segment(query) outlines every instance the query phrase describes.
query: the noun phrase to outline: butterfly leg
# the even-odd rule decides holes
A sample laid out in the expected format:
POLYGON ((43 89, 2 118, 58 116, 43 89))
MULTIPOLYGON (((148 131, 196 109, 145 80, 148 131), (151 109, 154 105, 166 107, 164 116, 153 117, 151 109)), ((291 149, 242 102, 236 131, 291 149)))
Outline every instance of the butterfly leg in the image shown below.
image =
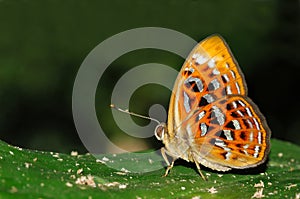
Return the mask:
POLYGON ((168 166, 167 167, 165 174, 164 173, 163 177, 166 177, 171 169, 173 168, 174 164, 174 163, 176 159, 174 157, 171 164, 170 163, 167 157, 168 152, 166 151, 164 147, 161 148, 161 153, 164 159, 168 166))
POLYGON ((169 165, 168 166, 166 170, 164 175, 162 176, 165 177, 166 177, 171 169, 172 169, 174 165, 174 161, 171 161, 173 162, 169 165))
POLYGON ((206 177, 204 175, 201 171, 199 163, 193 158, 196 165, 197 169, 199 173, 203 179, 203 180, 207 181, 206 177))

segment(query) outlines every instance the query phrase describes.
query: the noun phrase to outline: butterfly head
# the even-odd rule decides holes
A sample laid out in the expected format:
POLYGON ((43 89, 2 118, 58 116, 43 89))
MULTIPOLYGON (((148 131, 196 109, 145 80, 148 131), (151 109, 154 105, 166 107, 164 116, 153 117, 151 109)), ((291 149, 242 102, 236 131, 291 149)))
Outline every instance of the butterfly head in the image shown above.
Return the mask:
POLYGON ((157 139, 162 141, 166 139, 168 136, 167 125, 164 123, 160 123, 160 124, 156 126, 155 131, 156 132, 154 132, 157 139))

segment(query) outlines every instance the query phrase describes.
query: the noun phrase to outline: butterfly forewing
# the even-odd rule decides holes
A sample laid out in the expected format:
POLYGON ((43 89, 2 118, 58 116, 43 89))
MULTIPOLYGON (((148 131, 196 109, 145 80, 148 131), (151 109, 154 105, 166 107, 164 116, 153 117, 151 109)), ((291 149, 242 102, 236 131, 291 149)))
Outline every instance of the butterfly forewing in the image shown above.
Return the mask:
POLYGON ((204 106, 219 98, 229 94, 235 94, 246 95, 246 84, 242 74, 226 43, 220 37, 215 35, 208 38, 197 45, 192 51, 183 66, 176 80, 170 102, 169 115, 174 117, 168 117, 168 123, 170 127, 179 125, 183 118, 185 118, 190 112, 190 110, 194 110, 198 107, 204 106))
MULTIPOLYGON (((176 80, 170 102, 168 121, 168 131, 171 139, 176 137, 179 146, 182 142, 190 146, 189 150, 194 158, 189 161, 196 161, 204 165, 213 169, 226 171, 232 168, 245 168, 257 165, 264 161, 269 151, 269 143, 270 131, 266 123, 264 118, 256 106, 247 96, 247 90, 245 81, 242 73, 229 48, 223 39, 219 35, 214 35, 199 43, 192 51, 183 66, 176 80)), ((192 155, 186 155, 183 157, 189 157, 192 155)))

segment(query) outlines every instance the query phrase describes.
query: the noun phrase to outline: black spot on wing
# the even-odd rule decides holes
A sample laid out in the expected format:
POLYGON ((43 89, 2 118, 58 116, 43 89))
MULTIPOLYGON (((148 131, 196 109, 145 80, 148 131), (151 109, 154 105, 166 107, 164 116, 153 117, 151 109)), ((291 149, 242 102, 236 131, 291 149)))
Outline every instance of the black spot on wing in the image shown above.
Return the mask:
POLYGON ((192 73, 193 72, 189 70, 185 70, 184 72, 183 70, 183 76, 187 77, 191 75, 192 73))
POLYGON ((226 140, 227 138, 225 135, 223 130, 221 130, 217 132, 216 131, 215 136, 216 136, 220 138, 223 138, 223 140, 226 140))
POLYGON ((199 107, 205 106, 209 104, 207 100, 208 99, 206 99, 203 97, 202 96, 199 103, 199 107))
POLYGON ((234 123, 231 121, 229 121, 227 125, 226 123, 226 127, 230 129, 234 129, 233 130, 235 129, 234 123))
POLYGON ((209 140, 209 143, 214 146, 216 141, 215 142, 215 138, 213 138, 209 140))
POLYGON ((239 136, 242 140, 246 140, 247 138, 246 134, 243 130, 242 132, 240 132, 239 136))
POLYGON ((231 116, 235 118, 239 118, 240 116, 235 112, 231 112, 231 116))

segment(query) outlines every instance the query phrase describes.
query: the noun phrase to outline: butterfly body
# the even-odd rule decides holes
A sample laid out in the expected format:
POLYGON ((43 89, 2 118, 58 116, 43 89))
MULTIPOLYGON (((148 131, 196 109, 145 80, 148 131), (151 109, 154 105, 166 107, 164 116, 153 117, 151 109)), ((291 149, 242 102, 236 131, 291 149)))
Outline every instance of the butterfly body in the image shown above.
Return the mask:
POLYGON ((256 105, 247 96, 247 89, 243 74, 240 69, 225 41, 219 35, 213 35, 200 42, 192 51, 186 60, 176 79, 169 105, 168 120, 167 124, 162 123, 156 128, 155 133, 156 137, 163 142, 162 154, 168 165, 169 165, 165 175, 167 175, 169 170, 173 167, 174 161, 179 158, 195 163, 202 177, 204 177, 200 170, 200 164, 215 170, 222 171, 227 171, 233 168, 242 169, 256 166, 264 162, 269 152, 269 141, 271 132, 263 116, 256 105), (173 158, 171 165, 165 154, 173 158))

